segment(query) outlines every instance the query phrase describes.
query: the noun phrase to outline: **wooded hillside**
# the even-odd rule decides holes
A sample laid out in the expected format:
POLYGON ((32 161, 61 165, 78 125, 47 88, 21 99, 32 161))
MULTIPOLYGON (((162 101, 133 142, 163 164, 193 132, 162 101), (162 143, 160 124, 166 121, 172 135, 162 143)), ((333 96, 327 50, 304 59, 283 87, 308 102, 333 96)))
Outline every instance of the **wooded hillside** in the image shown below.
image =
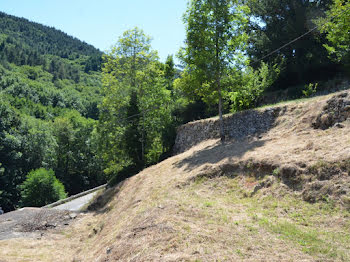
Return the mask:
POLYGON ((101 90, 101 76, 100 69, 102 53, 94 47, 55 29, 2 13, 0 13, 0 164, 0 204, 7 212, 21 205, 21 185, 30 171, 40 168, 52 169, 59 180, 63 182, 66 191, 70 194, 74 194, 98 185, 105 181, 102 169, 102 162, 97 155, 97 145, 94 133, 94 127, 99 115, 98 105, 102 99, 101 90))

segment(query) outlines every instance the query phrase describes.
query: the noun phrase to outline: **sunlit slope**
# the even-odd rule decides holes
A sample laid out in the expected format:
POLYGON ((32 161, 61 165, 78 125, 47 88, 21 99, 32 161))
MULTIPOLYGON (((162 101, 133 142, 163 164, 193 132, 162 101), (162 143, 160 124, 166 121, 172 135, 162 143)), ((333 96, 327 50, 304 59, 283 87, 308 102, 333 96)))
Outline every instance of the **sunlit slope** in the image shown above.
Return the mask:
POLYGON ((203 141, 186 151, 147 169, 106 193, 105 198, 111 197, 111 201, 85 217, 63 232, 50 233, 39 240, 13 240, 0 242, 0 256, 6 261, 90 261, 328 261, 348 261, 350 257, 350 197, 349 193, 350 177, 350 126, 349 107, 350 91, 285 105, 280 105, 273 124, 266 132, 240 139, 227 141, 223 144, 217 139, 203 141))

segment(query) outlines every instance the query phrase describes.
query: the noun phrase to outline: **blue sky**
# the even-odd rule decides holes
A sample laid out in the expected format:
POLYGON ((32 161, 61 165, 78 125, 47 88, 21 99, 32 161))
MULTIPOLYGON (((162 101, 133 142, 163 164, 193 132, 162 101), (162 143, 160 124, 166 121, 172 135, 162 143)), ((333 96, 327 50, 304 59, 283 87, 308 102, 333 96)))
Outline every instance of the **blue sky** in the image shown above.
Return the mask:
POLYGON ((182 16, 186 9, 187 4, 187 0, 88 0, 0 0, 0 11, 13 15, 26 18, 32 21, 52 26, 95 46, 103 51, 108 50, 115 43, 125 30, 138 26, 153 38, 152 45, 153 49, 157 50, 162 62, 168 54, 176 54, 185 39, 185 28, 182 20, 182 16))

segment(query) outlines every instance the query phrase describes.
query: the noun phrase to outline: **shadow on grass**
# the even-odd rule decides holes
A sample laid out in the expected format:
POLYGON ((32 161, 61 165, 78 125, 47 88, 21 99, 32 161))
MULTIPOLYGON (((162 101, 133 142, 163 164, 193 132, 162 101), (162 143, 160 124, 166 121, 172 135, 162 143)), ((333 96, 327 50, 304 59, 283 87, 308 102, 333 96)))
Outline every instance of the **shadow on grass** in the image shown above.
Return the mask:
POLYGON ((215 145, 207 147, 205 149, 195 152, 190 156, 174 164, 178 168, 185 168, 186 171, 189 171, 204 164, 215 164, 225 159, 230 159, 239 158, 243 156, 246 152, 254 150, 256 148, 261 147, 265 144, 266 140, 262 140, 252 141, 242 140, 244 141, 226 141, 225 143, 217 142, 215 145))

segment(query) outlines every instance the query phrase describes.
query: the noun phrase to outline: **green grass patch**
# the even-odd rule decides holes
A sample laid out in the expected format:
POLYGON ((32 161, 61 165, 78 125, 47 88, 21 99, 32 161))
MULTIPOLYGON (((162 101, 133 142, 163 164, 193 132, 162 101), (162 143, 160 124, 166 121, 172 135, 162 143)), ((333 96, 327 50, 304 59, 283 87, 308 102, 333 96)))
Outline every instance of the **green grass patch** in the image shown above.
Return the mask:
POLYGON ((302 247, 302 251, 308 254, 313 255, 325 255, 330 258, 335 258, 339 257, 337 250, 337 248, 330 244, 319 238, 320 234, 318 230, 303 229, 296 225, 292 223, 286 221, 280 222, 273 222, 266 218, 262 218, 258 223, 269 231, 279 235, 283 238, 291 241, 298 244, 302 247))

